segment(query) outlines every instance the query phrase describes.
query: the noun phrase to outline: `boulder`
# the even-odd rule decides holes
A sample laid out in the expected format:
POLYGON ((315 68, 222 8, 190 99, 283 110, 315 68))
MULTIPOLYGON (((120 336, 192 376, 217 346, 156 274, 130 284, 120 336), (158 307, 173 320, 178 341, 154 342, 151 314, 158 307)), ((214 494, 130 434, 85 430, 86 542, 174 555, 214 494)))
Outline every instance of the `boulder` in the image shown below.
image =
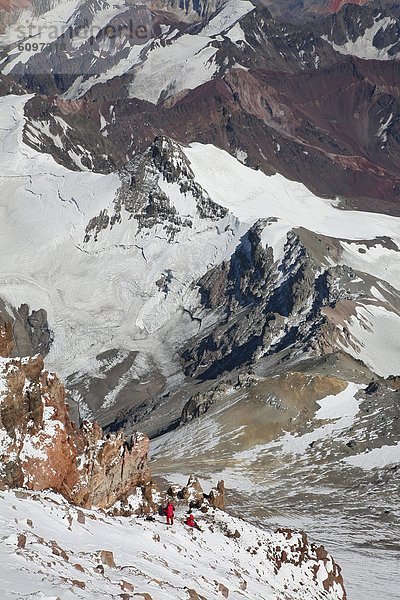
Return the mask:
POLYGON ((100 559, 102 564, 107 566, 111 568, 116 568, 116 565, 114 559, 113 552, 109 551, 102 550, 100 553, 100 559))
POLYGON ((224 598, 228 598, 229 596, 229 590, 224 584, 220 583, 218 585, 218 592, 221 593, 224 598))
POLYGON ((204 497, 204 493, 201 485, 199 481, 195 476, 191 475, 188 480, 188 484, 177 493, 177 497, 184 500, 188 502, 189 506, 194 507, 200 507, 203 501, 204 497))
POLYGON ((224 481, 222 480, 218 482, 218 483, 216 488, 212 488, 208 497, 209 504, 214 508, 217 508, 221 510, 225 510, 225 490, 224 481))

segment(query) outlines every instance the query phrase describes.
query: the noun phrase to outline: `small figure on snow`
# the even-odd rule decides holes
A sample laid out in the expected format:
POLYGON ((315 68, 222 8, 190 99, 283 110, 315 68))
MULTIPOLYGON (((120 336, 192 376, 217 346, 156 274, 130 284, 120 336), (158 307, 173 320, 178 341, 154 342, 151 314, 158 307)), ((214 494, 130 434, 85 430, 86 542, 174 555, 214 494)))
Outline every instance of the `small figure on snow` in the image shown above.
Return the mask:
POLYGON ((201 531, 201 529, 197 523, 195 521, 194 517, 192 513, 190 513, 185 522, 186 525, 190 527, 195 528, 200 531, 201 531))
POLYGON ((174 520, 174 516, 175 508, 171 501, 169 501, 167 506, 165 509, 165 513, 166 517, 167 525, 173 525, 174 520))

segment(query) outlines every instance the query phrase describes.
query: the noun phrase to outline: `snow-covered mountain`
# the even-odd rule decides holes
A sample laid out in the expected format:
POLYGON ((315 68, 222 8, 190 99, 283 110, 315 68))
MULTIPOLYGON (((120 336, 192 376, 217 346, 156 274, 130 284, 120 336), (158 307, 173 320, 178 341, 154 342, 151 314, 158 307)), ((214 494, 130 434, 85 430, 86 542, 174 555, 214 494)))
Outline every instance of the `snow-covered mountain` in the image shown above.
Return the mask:
MULTIPOLYGON (((0 67, 0 201, 2 224, 0 239, 0 355, 12 358, 10 375, 39 351, 65 382, 73 416, 79 425, 85 417, 98 419, 119 452, 124 437, 141 429, 152 438, 152 473, 176 480, 197 471, 204 479, 225 478, 229 508, 258 524, 291 525, 306 528, 322 544, 326 538, 344 566, 353 600, 364 600, 384 587, 387 600, 396 598, 396 516, 399 450, 398 405, 400 366, 400 163, 399 8, 390 2, 319 3, 318 17, 311 18, 317 3, 281 3, 280 10, 244 0, 184 3, 77 0, 46 2, 14 6, 2 19, 0 67)), ((179 559, 187 531, 179 529, 172 550, 156 541, 160 523, 131 523, 132 535, 145 530, 149 556, 172 551, 174 577, 161 576, 155 559, 131 574, 135 592, 162 597, 219 597, 229 588, 229 597, 329 598, 310 554, 311 568, 264 580, 260 570, 266 559, 249 551, 248 537, 267 536, 260 547, 284 542, 243 524, 239 541, 226 540, 205 517, 206 535, 190 544, 190 562, 198 551, 207 576, 190 586, 190 575, 179 559), (213 534, 218 548, 228 545, 222 580, 213 575, 213 534), (240 557, 238 571, 249 570, 248 588, 232 571, 233 552, 251 556, 251 567, 240 557)), ((49 515, 74 510, 53 496, 54 505, 43 497, 16 499, 24 519, 27 508, 41 513, 39 539, 52 540, 49 515)), ((53 526, 86 574, 92 572, 98 554, 86 555, 79 541, 84 531, 53 526)), ((125 593, 111 574, 108 579, 79 579, 65 597, 91 597, 105 584, 110 595, 125 593)), ((72 561, 60 567, 64 583, 51 570, 41 588, 34 570, 38 596, 54 597, 53 585, 72 586, 72 561)), ((17 425, 7 428, 6 451, 17 465, 25 444, 17 425)), ((99 552, 103 532, 114 527, 121 532, 128 523, 97 515, 102 531, 87 529, 99 552)), ((47 562, 50 540, 37 550, 33 539, 16 556, 27 564, 33 556, 47 562)), ((109 471, 106 458, 96 466, 125 485, 120 452, 109 471)), ((6 517, 7 561, 15 561, 16 528, 6 517)), ((21 404, 31 411, 30 383, 17 378, 21 404)), ((129 551, 118 534, 115 542, 125 558, 129 551)), ((7 516, 15 496, 2 495, 7 516)), ((220 528, 234 526, 226 514, 220 528)), ((109 447, 100 435, 95 448, 109 447)))
POLYGON ((268 174, 276 171, 293 180, 302 182, 320 196, 340 196, 348 206, 398 214, 399 184, 399 119, 398 50, 399 13, 397 7, 347 5, 343 10, 309 25, 291 24, 275 20, 266 9, 241 0, 228 0, 206 16, 193 23, 184 10, 171 12, 169 3, 156 9, 146 4, 61 3, 38 18, 28 17, 24 27, 18 22, 9 28, 0 62, 3 73, 10 75, 27 89, 42 94, 30 103, 28 112, 33 128, 38 121, 40 145, 68 167, 71 161, 62 150, 73 142, 72 150, 85 167, 102 171, 121 165, 150 144, 156 135, 164 135, 182 143, 195 142, 211 143, 223 148, 253 168, 260 168, 268 174), (60 137, 57 145, 45 131, 60 137))
MULTIPOLYGON (((379 375, 398 375, 397 346, 400 323, 398 297, 398 250, 400 242, 397 217, 339 210, 331 201, 318 198, 300 184, 290 183, 279 175, 268 177, 241 164, 234 158, 212 146, 197 144, 184 148, 162 137, 118 172, 105 175, 65 169, 48 156, 30 148, 22 139, 35 143, 35 125, 25 121, 24 108, 29 96, 6 96, 1 99, 4 162, 2 184, 3 209, 8 216, 3 231, 2 298, 14 307, 26 302, 33 310, 45 309, 54 339, 47 359, 48 365, 68 380, 70 386, 97 415, 116 404, 119 408, 131 404, 130 393, 139 393, 142 378, 157 374, 153 384, 160 391, 165 380, 174 385, 187 373, 217 372, 280 351, 318 353, 340 349, 361 360, 379 375), (184 367, 177 360, 190 339, 184 367), (252 326, 242 333, 243 310, 252 326), (30 233, 22 241, 16 232, 23 226, 30 233), (225 332, 220 345, 215 338, 219 327, 225 332)), ((71 148, 70 158, 77 160, 71 148)))

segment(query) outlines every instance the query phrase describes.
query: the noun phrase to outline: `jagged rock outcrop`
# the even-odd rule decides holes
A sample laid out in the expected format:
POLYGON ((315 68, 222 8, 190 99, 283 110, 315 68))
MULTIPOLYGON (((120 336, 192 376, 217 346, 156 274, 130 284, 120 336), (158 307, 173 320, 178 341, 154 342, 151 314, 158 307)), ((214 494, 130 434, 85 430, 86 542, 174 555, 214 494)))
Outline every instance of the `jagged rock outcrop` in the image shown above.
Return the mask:
POLYGON ((207 498, 209 504, 213 507, 221 510, 225 510, 225 485, 223 480, 220 480, 217 484, 216 488, 212 488, 207 498))
MULTIPOLYGON (((371 293, 369 275, 340 264, 329 266, 331 252, 339 260, 341 249, 336 239, 317 235, 303 228, 288 231, 282 255, 275 257, 271 247, 262 243, 262 233, 271 220, 261 219, 246 234, 230 259, 210 270, 198 281, 202 305, 219 315, 219 324, 207 330, 185 349, 181 358, 186 374, 209 380, 224 372, 240 367, 253 365, 265 356, 282 352, 292 356, 306 352, 311 356, 329 354, 343 348, 352 348, 354 344, 348 324, 357 307, 365 304, 376 305, 377 300, 371 293)), ((189 399, 182 412, 181 423, 207 411, 216 398, 216 390, 201 392, 189 399)), ((396 307, 399 302, 396 290, 388 288, 391 306, 396 307)))
POLYGON ((56 376, 44 370, 43 359, 39 356, 31 358, 15 359, 0 359, 0 407, 1 455, 0 488, 13 487, 25 487, 32 490, 52 489, 61 493, 73 503, 85 507, 109 508, 118 500, 126 497, 138 487, 147 484, 150 479, 147 457, 149 442, 145 435, 138 433, 128 440, 120 433, 104 436, 98 424, 85 423, 79 430, 70 420, 65 399, 65 389, 56 376))
POLYGON ((193 476, 189 477, 187 485, 182 488, 177 494, 177 497, 186 501, 191 505, 198 505, 200 506, 204 498, 204 493, 201 485, 197 477, 193 476))
MULTIPOLYGON (((138 224, 138 230, 148 229, 160 224, 169 240, 173 241, 176 234, 183 228, 193 228, 193 218, 181 216, 166 194, 161 188, 161 182, 178 183, 181 194, 191 194, 196 204, 196 213, 200 219, 210 218, 216 221, 226 215, 228 211, 211 200, 203 188, 196 182, 189 162, 179 146, 170 139, 163 137, 157 137, 144 153, 138 156, 130 163, 124 166, 120 174, 122 184, 115 200, 112 215, 105 210, 91 219, 86 228, 84 242, 97 241, 101 232, 112 228, 122 221, 125 213, 128 218, 133 218, 138 224)), ((158 283, 161 288, 168 283, 168 273, 158 283)))
POLYGON ((186 403, 182 411, 180 423, 182 425, 199 416, 207 412, 211 405, 215 403, 229 388, 229 384, 224 383, 216 385, 213 389, 202 392, 199 392, 192 396, 190 398, 186 403))
POLYGON ((191 475, 188 480, 187 484, 183 487, 173 484, 168 489, 167 494, 178 501, 182 501, 188 504, 189 509, 198 508, 204 513, 208 511, 210 507, 225 510, 225 486, 224 481, 218 481, 217 485, 211 489, 208 494, 204 492, 201 484, 197 477, 193 475, 191 475))
POLYGON ((32 356, 39 353, 43 356, 47 355, 53 340, 51 331, 48 323, 46 310, 42 309, 30 311, 28 304, 23 304, 17 309, 11 306, 0 299, 0 356, 6 357, 13 356, 32 356))
POLYGON ((333 592, 339 595, 345 600, 348 598, 345 589, 340 567, 328 553, 323 546, 316 547, 317 545, 309 542, 307 536, 304 532, 297 533, 285 528, 280 528, 275 533, 281 537, 281 543, 278 542, 275 547, 272 547, 269 552, 269 557, 275 564, 275 571, 277 575, 284 564, 291 564, 295 566, 299 566, 305 563, 310 563, 314 576, 314 581, 322 581, 324 590, 333 592))

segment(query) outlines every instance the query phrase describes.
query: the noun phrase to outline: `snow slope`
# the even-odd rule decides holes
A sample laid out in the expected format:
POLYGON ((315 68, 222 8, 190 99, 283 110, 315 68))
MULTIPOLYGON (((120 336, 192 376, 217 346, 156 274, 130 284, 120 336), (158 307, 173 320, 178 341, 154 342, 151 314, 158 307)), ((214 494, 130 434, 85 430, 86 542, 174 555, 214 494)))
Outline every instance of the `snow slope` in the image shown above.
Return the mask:
POLYGON ((368 305, 356 307, 356 316, 350 317, 348 327, 351 333, 353 340, 357 340, 357 346, 342 344, 345 351, 357 358, 360 358, 365 364, 371 368, 378 374, 384 377, 399 373, 400 364, 399 366, 400 315, 390 311, 381 306, 368 305))
POLYGON ((155 104, 163 97, 167 97, 186 89, 193 89, 212 79, 221 66, 214 59, 222 40, 220 33, 233 27, 237 21, 250 11, 254 10, 254 6, 246 0, 228 0, 222 9, 196 35, 190 34, 170 36, 167 45, 154 44, 150 49, 146 59, 141 66, 136 70, 134 79, 130 87, 130 96, 148 101, 155 104))
POLYGON ((388 236, 400 244, 400 235, 399 218, 359 211, 345 211, 337 209, 332 201, 319 198, 313 194, 302 184, 290 181, 279 174, 268 177, 260 171, 255 171, 242 164, 226 152, 213 146, 195 143, 183 150, 189 159, 197 181, 207 190, 214 201, 230 210, 242 221, 253 224, 258 218, 275 217, 279 220, 280 226, 285 226, 288 232, 292 227, 302 227, 321 234, 339 238, 355 240, 368 240, 380 236, 388 236))
MULTIPOLYGON (((0 181, 1 212, 3 225, 0 245, 3 259, 0 280, 3 298, 15 306, 27 302, 33 308, 45 307, 56 340, 47 361, 47 366, 64 376, 77 371, 99 373, 96 355, 114 347, 123 351, 140 350, 141 354, 130 376, 137 377, 156 363, 167 375, 172 368, 173 348, 176 341, 198 331, 198 323, 193 322, 183 309, 190 308, 197 298, 190 285, 206 271, 230 255, 242 228, 232 214, 218 221, 193 216, 193 227, 184 227, 171 243, 162 223, 151 230, 140 229, 128 212, 123 212, 121 222, 96 242, 84 243, 85 229, 91 219, 107 208, 112 214, 115 197, 122 182, 117 174, 100 175, 89 172, 72 172, 59 165, 49 156, 35 151, 21 141, 24 122, 24 104, 30 96, 18 97, 8 96, 0 99, 0 150, 3 166, 0 181), (167 270, 173 274, 168 293, 160 290, 156 283, 167 270)), ((178 207, 184 218, 194 206, 188 195, 180 198, 174 186, 165 186, 164 191, 170 195, 171 206, 178 207)))
POLYGON ((288 542, 283 535, 268 533, 221 512, 199 517, 203 532, 188 529, 182 522, 184 515, 180 510, 174 525, 168 529, 159 516, 154 523, 140 518, 120 518, 93 511, 78 511, 65 502, 62 497, 50 493, 32 494, 13 492, 0 492, 0 534, 2 541, 0 549, 0 589, 3 600, 16 600, 25 597, 49 600, 59 597, 65 599, 119 598, 124 590, 156 600, 164 600, 197 598, 196 593, 208 599, 227 597, 226 592, 232 600, 337 600, 343 596, 342 588, 334 583, 330 592, 325 591, 323 585, 333 567, 331 558, 318 560, 314 550, 297 566, 299 555, 296 544, 302 545, 301 536, 295 533, 288 542), (100 563, 101 550, 112 552, 115 566, 104 566, 104 575, 94 570, 100 563), (287 553, 287 560, 276 570, 274 555, 280 557, 284 548, 287 553), (17 549, 22 534, 27 537, 25 548, 17 549), (240 537, 227 537, 236 531, 240 537))
MULTIPOLYGON (((222 8, 196 33, 185 33, 172 26, 166 26, 157 38, 152 30, 157 19, 146 7, 146 3, 132 4, 123 0, 101 3, 88 0, 68 0, 44 12, 38 18, 34 18, 30 10, 23 11, 17 22, 12 24, 5 35, 0 36, 0 48, 11 43, 10 49, 0 63, 0 68, 5 74, 24 69, 26 62, 36 74, 52 73, 55 68, 76 75, 65 95, 66 98, 79 98, 94 85, 127 74, 135 73, 129 89, 130 96, 156 103, 160 97, 167 97, 182 90, 195 88, 211 79, 220 67, 215 60, 215 55, 224 39, 220 34, 230 28, 247 13, 255 9, 248 0, 227 0, 222 8), (101 35, 107 25, 118 26, 121 22, 142 23, 146 28, 146 39, 123 36, 111 40, 101 35), (42 53, 42 59, 35 61, 35 55, 42 53), (70 34, 78 26, 79 32, 70 34)), ((184 12, 175 18, 185 21, 184 12)))
MULTIPOLYGON (((0 150, 2 161, 0 188, 2 227, 0 246, 3 259, 0 280, 2 297, 15 306, 26 302, 34 309, 45 308, 55 339, 48 359, 47 366, 65 377, 74 372, 92 373, 101 377, 96 355, 116 347, 123 353, 135 350, 141 351, 130 375, 137 378, 155 364, 167 377, 176 367, 171 364, 176 346, 198 331, 199 323, 191 319, 186 311, 198 309, 199 299, 193 285, 205 272, 230 257, 245 231, 260 217, 277 217, 263 232, 264 243, 272 246, 277 262, 281 259, 287 233, 291 228, 302 226, 316 232, 340 238, 366 240, 388 235, 400 248, 399 219, 382 215, 338 210, 332 202, 316 197, 301 184, 291 182, 278 175, 268 177, 243 165, 225 152, 209 145, 194 144, 183 150, 189 160, 197 182, 205 188, 214 202, 229 209, 229 214, 218 221, 196 216, 194 199, 181 193, 178 186, 160 179, 160 187, 171 205, 183 219, 190 217, 193 226, 181 227, 172 244, 162 224, 140 231, 136 221, 123 211, 118 225, 101 233, 97 242, 84 243, 85 229, 91 218, 107 209, 112 215, 114 200, 122 182, 117 174, 103 175, 86 172, 72 172, 59 165, 50 157, 27 146, 21 138, 25 121, 23 110, 29 96, 0 98, 0 150), (168 294, 158 287, 157 282, 167 271, 172 274, 168 294)), ((358 252, 356 268, 376 276, 377 265, 388 259, 382 278, 394 285, 398 271, 399 254, 382 246, 378 257, 368 250, 361 256, 358 252)), ((390 371, 398 372, 395 362, 399 339, 393 327, 388 333, 392 349, 390 371)), ((369 364, 381 372, 380 362, 373 355, 369 364)), ((345 260, 352 267, 351 254, 347 253, 345 260)), ((356 343, 358 331, 353 327, 356 343)))

